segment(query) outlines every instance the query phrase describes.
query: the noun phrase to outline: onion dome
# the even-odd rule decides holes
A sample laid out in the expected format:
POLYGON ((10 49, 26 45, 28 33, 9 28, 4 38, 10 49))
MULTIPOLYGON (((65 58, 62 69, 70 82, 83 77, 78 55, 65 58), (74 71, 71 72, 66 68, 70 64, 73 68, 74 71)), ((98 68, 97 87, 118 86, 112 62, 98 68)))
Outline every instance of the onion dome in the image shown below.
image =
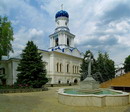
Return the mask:
POLYGON ((61 10, 57 12, 55 16, 55 18, 61 17, 65 17, 69 18, 69 14, 65 11, 63 10, 61 10))

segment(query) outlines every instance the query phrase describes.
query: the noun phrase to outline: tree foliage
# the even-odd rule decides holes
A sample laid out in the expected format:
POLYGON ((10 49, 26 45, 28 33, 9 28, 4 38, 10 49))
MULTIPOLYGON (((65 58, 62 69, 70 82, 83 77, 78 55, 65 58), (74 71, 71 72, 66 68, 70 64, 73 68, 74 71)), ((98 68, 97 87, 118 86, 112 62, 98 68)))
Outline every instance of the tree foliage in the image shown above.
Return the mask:
POLYGON ((39 88, 43 86, 42 85, 46 84, 48 81, 47 77, 46 79, 46 73, 45 64, 46 63, 42 62, 42 57, 40 53, 38 53, 38 49, 36 45, 32 42, 34 41, 28 41, 27 45, 26 46, 21 55, 22 59, 21 59, 17 69, 17 71, 19 71, 18 75, 17 84, 28 85, 35 88, 39 88))
POLYGON ((129 72, 130 72, 130 54, 129 56, 125 58, 124 67, 126 73, 129 72))
MULTIPOLYGON (((91 74, 93 78, 101 83, 110 79, 114 78, 115 74, 115 72, 114 61, 110 59, 108 54, 106 53, 102 54, 104 53, 99 52, 98 55, 97 59, 95 60, 93 56, 93 61, 91 65, 91 74)), ((81 65, 81 72, 80 70, 81 76, 81 80, 83 80, 87 77, 88 73, 88 62, 85 60, 89 52, 90 54, 90 52, 93 53, 89 50, 87 51, 86 52, 84 56, 83 61, 81 65)))
POLYGON ((110 59, 108 54, 106 53, 102 54, 104 53, 99 52, 98 57, 95 63, 94 67, 94 71, 96 75, 96 80, 97 80, 101 83, 106 81, 115 77, 115 70, 114 61, 110 59))
POLYGON ((3 19, 0 15, 0 60, 3 54, 4 55, 8 55, 10 51, 13 51, 11 41, 13 41, 13 29, 11 25, 11 22, 7 20, 9 19, 7 17, 3 17, 3 19))

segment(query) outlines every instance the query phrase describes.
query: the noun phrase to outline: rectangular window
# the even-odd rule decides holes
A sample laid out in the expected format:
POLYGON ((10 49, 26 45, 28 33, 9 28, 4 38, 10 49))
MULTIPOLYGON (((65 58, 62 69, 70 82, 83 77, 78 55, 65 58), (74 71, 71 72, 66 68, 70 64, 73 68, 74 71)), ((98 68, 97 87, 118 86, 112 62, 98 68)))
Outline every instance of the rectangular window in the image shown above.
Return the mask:
POLYGON ((5 74, 5 68, 0 68, 0 74, 5 74))

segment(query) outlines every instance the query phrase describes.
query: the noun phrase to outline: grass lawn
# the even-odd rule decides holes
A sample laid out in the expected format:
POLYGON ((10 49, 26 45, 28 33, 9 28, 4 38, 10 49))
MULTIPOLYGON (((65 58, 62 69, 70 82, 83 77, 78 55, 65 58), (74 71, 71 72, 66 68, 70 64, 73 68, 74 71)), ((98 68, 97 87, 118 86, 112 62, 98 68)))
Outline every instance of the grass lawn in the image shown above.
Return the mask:
POLYGON ((125 106, 113 107, 102 107, 104 108, 96 107, 77 107, 64 105, 59 103, 57 97, 57 91, 55 91, 62 87, 50 87, 48 91, 37 92, 21 93, 14 93, 4 94, 0 94, 0 112, 130 112, 130 105, 125 106))

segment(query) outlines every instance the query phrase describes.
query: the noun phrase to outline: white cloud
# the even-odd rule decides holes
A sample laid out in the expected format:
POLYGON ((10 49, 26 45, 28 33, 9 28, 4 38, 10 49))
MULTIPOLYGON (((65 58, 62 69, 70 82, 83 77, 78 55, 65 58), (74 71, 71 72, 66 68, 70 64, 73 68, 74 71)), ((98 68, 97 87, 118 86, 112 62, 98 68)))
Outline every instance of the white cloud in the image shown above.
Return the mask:
POLYGON ((107 27, 106 33, 125 33, 129 32, 130 26, 129 19, 125 19, 127 20, 123 20, 113 21, 108 24, 108 29, 107 27))
POLYGON ((25 47, 25 45, 28 41, 33 40, 36 45, 38 45, 39 49, 41 46, 39 45, 42 45, 42 47, 46 47, 41 43, 43 42, 42 38, 44 35, 43 31, 42 30, 34 29, 36 28, 31 29, 27 29, 23 27, 23 28, 20 29, 14 36, 15 39, 13 43, 13 47, 15 50, 14 56, 15 55, 19 55, 16 53, 21 53, 21 52, 25 47))
POLYGON ((121 36, 117 35, 118 41, 118 43, 125 46, 129 46, 130 48, 130 39, 127 38, 130 36, 130 35, 128 36, 121 36))
POLYGON ((105 35, 100 37, 99 36, 99 40, 104 41, 108 39, 109 37, 109 35, 105 35))
POLYGON ((119 14, 117 15, 122 16, 123 13, 115 12, 114 11, 117 7, 120 4, 128 5, 129 4, 129 0, 94 0, 64 0, 60 1, 56 0, 34 0, 34 1, 30 0, 3 0, 1 1, 0 2, 0 15, 7 15, 12 22, 12 24, 14 28, 14 35, 15 39, 13 43, 16 55, 20 50, 18 49, 22 49, 26 46, 25 45, 28 40, 33 40, 37 44, 39 48, 46 49, 49 47, 49 35, 54 32, 55 26, 55 16, 56 12, 60 10, 60 5, 64 3, 64 9, 69 13, 70 17, 70 21, 69 25, 70 31, 71 32, 76 35, 75 42, 75 43, 79 48, 81 51, 85 51, 88 49, 94 50, 95 54, 100 50, 104 51, 108 51, 113 59, 115 59, 114 57, 120 57, 115 60, 118 61, 123 60, 124 57, 128 55, 128 49, 125 53, 121 54, 125 47, 130 49, 130 44, 129 46, 130 40, 130 30, 129 32, 130 26, 130 17, 124 18, 114 18, 114 14, 119 14), (35 1, 36 3, 37 3, 37 7, 36 4, 30 4, 35 1), (107 16, 107 15, 109 11, 109 16, 107 16))
MULTIPOLYGON (((11 20, 14 31, 14 39, 15 37, 13 44, 14 51, 14 55, 18 54, 16 53, 22 53, 18 51, 21 51, 24 47, 28 40, 34 40, 35 44, 37 44, 39 48, 41 48, 48 49, 45 47, 47 43, 46 42, 44 43, 47 39, 45 36, 46 31, 47 32, 49 33, 51 31, 47 30, 50 29, 48 24, 49 24, 48 18, 44 12, 42 14, 37 8, 33 6, 28 3, 29 1, 10 0, 2 0, 4 1, 0 1, 0 7, 2 7, 0 13, 2 15, 7 15, 9 18, 11 20), (45 26, 46 24, 47 26, 45 26)), ((49 41, 49 38, 48 39, 49 41)))
POLYGON ((42 30, 38 30, 34 28, 32 29, 30 29, 29 32, 30 37, 32 37, 37 36, 35 37, 39 36, 42 36, 43 35, 43 31, 42 30))

